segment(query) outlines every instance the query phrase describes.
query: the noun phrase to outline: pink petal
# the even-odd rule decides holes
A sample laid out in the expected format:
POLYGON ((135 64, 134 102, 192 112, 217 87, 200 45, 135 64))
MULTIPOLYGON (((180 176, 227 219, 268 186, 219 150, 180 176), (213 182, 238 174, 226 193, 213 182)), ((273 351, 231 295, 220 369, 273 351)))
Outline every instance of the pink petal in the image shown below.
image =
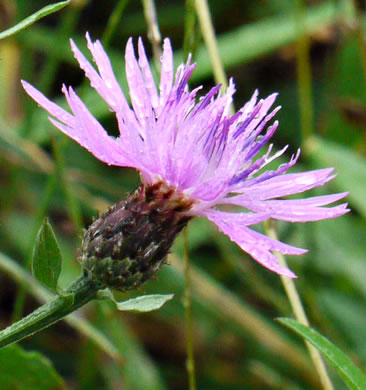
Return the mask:
MULTIPOLYGON (((260 106, 258 113, 255 116, 250 122, 243 133, 242 137, 245 138, 250 137, 251 134, 255 129, 261 122, 263 120, 271 106, 272 106, 278 95, 278 93, 273 93, 265 99, 258 102, 257 106, 260 106)), ((279 106, 276 110, 276 113, 280 108, 279 106)))
POLYGON ((335 202, 345 197, 350 193, 348 192, 342 192, 344 193, 339 193, 335 194, 312 197, 301 199, 282 200, 274 201, 268 201, 271 202, 287 202, 285 203, 289 205, 293 204, 296 204, 304 206, 325 206, 335 202))
POLYGON ((292 204, 280 203, 282 201, 266 201, 272 203, 269 205, 265 205, 263 209, 267 211, 272 210, 271 217, 274 219, 292 222, 305 222, 316 221, 335 218, 345 214, 350 211, 347 208, 347 204, 344 204, 330 208, 318 207, 310 206, 306 206, 302 203, 296 204, 294 203, 292 204))
POLYGON ((137 132, 136 136, 138 136, 138 124, 134 113, 130 108, 122 91, 116 79, 110 62, 108 57, 99 41, 93 43, 90 38, 89 34, 86 35, 89 50, 90 50, 97 65, 100 75, 98 73, 80 51, 71 39, 70 42, 75 57, 86 75, 90 80, 92 86, 106 102, 109 106, 117 115, 120 134, 125 138, 127 137, 134 138, 133 132, 137 132))
POLYGON ((260 223, 268 219, 269 218, 269 214, 265 212, 253 213, 245 212, 247 213, 234 213, 221 211, 213 209, 203 209, 195 213, 195 215, 204 216, 212 220, 211 218, 218 218, 222 221, 227 224, 234 220, 236 225, 237 225, 241 228, 243 226, 248 226, 260 223))
POLYGON ((244 121, 247 117, 253 110, 256 104, 258 97, 259 93, 258 89, 256 89, 253 94, 251 98, 240 110, 241 113, 242 111, 242 116, 239 117, 238 122, 240 122, 244 121))
POLYGON ((51 121, 66 134, 77 141, 82 146, 88 150, 100 160, 112 165, 123 166, 131 166, 138 168, 134 161, 120 146, 113 138, 109 136, 100 124, 90 112, 71 87, 68 92, 64 86, 63 90, 69 105, 75 116, 75 127, 73 128, 60 126, 56 121, 51 121))
POLYGON ((261 201, 253 200, 252 197, 248 197, 238 196, 225 199, 221 202, 227 204, 235 204, 256 212, 267 212, 270 216, 270 218, 293 222, 304 222, 315 221, 334 218, 346 214, 349 210, 345 204, 330 208, 318 207, 327 205, 345 197, 349 193, 341 193, 332 195, 313 197, 305 199, 285 200, 269 200, 261 201))
POLYGON ((53 116, 62 122, 66 124, 71 127, 75 127, 75 118, 69 113, 51 101, 47 98, 40 92, 27 82, 22 80, 21 82, 26 92, 42 107, 53 116))
MULTIPOLYGON (((132 42, 132 39, 130 38, 127 43, 125 57, 126 75, 129 87, 130 95, 132 104, 136 115, 141 125, 144 127, 147 121, 152 122, 152 108, 151 104, 150 97, 146 89, 144 80, 142 76, 141 71, 138 64, 136 59, 132 42)), ((145 137, 145 130, 142 135, 145 137)))
POLYGON ((173 58, 173 54, 169 38, 165 38, 163 46, 163 54, 161 62, 161 76, 159 88, 160 92, 160 105, 163 106, 167 100, 169 94, 172 88, 173 83, 174 71, 173 58))
POLYGON ((239 195, 238 198, 241 196, 258 200, 264 200, 300 193, 324 184, 331 180, 336 176, 329 176, 333 172, 333 168, 327 168, 300 173, 286 174, 269 178, 256 184, 249 185, 237 190, 237 192, 244 193, 243 195, 239 195))
POLYGON ((267 268, 276 273, 289 277, 297 277, 294 273, 288 269, 279 265, 277 258, 272 252, 279 252, 285 254, 292 254, 297 255, 305 253, 306 250, 290 246, 265 236, 257 232, 247 228, 241 219, 243 217, 236 217, 237 214, 223 213, 216 210, 211 210, 207 211, 202 211, 201 214, 205 216, 217 225, 217 227, 246 252, 251 255, 254 259, 267 268))
POLYGON ((144 48, 141 37, 138 41, 139 64, 144 78, 146 88, 149 94, 152 107, 156 110, 159 105, 159 98, 156 87, 155 83, 147 57, 144 48))

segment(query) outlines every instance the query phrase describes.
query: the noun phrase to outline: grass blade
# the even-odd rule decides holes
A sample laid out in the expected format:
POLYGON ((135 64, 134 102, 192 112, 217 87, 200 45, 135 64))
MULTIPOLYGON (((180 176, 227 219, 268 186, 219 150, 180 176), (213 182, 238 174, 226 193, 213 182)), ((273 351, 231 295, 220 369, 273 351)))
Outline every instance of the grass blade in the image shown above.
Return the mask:
POLYGON ((292 319, 282 318, 278 321, 301 336, 319 350, 324 355, 337 371, 349 388, 353 390, 362 390, 366 388, 366 377, 358 367, 354 364, 350 358, 328 340, 313 329, 305 326, 292 319))
POLYGON ((0 33, 0 39, 6 38, 22 30, 31 25, 40 19, 59 10, 63 8, 71 2, 68 0, 46 6, 30 16, 26 18, 14 26, 0 33))

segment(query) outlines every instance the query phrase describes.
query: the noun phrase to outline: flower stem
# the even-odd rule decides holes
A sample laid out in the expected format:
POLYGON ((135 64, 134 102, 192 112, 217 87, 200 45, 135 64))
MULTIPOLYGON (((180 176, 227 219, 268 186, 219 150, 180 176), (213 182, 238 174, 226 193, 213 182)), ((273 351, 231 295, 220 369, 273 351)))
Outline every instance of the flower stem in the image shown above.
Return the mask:
POLYGON ((228 87, 227 79, 222 61, 219 53, 213 25, 211 17, 209 8, 206 0, 196 0, 195 3, 196 10, 202 33, 205 43, 207 47, 213 68, 214 76, 215 80, 218 84, 222 84, 223 91, 228 87))
MULTIPOLYGON (((296 289, 293 279, 288 278, 280 275, 283 286, 287 295, 293 311, 297 320, 302 324, 309 326, 309 322, 302 304, 301 299, 296 289)), ((320 378, 321 383, 324 390, 334 390, 332 383, 329 377, 323 360, 318 350, 305 340, 306 346, 320 378)), ((263 223, 265 231, 268 236, 273 239, 278 240, 277 234, 273 222, 267 221, 263 223)), ((281 266, 287 267, 287 263, 285 258, 281 253, 276 253, 276 256, 281 266)))
MULTIPOLYGON (((228 84, 227 77, 225 72, 223 63, 221 57, 219 53, 217 42, 210 12, 207 0, 197 0, 193 3, 195 4, 196 11, 202 32, 203 37, 208 50, 212 65, 213 69, 214 76, 216 83, 223 85, 221 90, 226 91, 228 84)), ((231 103, 230 109, 232 115, 235 112, 234 103, 231 103)))
POLYGON ((160 70, 160 59, 162 54, 161 49, 161 36, 159 28, 157 14, 155 5, 154 0, 142 0, 143 8, 148 31, 148 37, 152 45, 153 51, 154 62, 158 70, 160 70))
POLYGON ((195 368, 194 359, 193 339, 192 330, 192 324, 191 301, 191 284, 189 262, 188 250, 188 246, 187 227, 184 230, 184 273, 185 281, 184 298, 185 314, 186 336, 186 340, 187 356, 186 365, 189 381, 189 390, 196 390, 195 368))
POLYGON ((59 295, 30 314, 19 321, 13 324, 0 332, 0 348, 23 339, 43 329, 64 318, 65 316, 81 307, 94 298, 99 288, 92 280, 82 275, 61 295, 59 295))

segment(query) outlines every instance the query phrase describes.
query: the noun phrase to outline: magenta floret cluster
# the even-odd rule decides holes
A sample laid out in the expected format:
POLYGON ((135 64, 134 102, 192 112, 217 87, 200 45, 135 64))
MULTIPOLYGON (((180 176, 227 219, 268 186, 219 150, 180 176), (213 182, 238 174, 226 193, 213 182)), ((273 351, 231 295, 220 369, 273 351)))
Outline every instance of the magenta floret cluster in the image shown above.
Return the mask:
POLYGON ((174 71, 172 48, 169 39, 164 39, 160 81, 157 88, 141 39, 138 40, 138 60, 135 55, 132 39, 128 40, 125 57, 126 70, 131 106, 116 79, 108 57, 99 41, 93 42, 87 34, 88 47, 97 66, 97 71, 71 40, 71 46, 75 56, 93 87, 116 115, 120 134, 117 138, 110 136, 88 109, 71 87, 62 86, 71 114, 52 102, 28 83, 23 82, 23 86, 29 95, 51 115, 50 120, 58 129, 77 142, 100 160, 109 165, 135 168, 140 172, 143 183, 146 187, 161 181, 193 201, 186 215, 206 217, 258 262, 272 271, 288 277, 295 276, 290 270, 279 265, 274 252, 292 255, 303 254, 306 250, 294 247, 272 239, 248 227, 268 219, 296 222, 306 222, 338 217, 348 212, 347 203, 331 207, 324 207, 345 197, 346 193, 292 200, 279 198, 303 192, 324 184, 335 177, 332 168, 309 171, 301 173, 286 173, 299 158, 299 151, 285 164, 281 165, 275 170, 265 170, 266 166, 285 152, 286 148, 272 154, 272 143, 262 153, 278 126, 278 121, 270 123, 280 107, 270 110, 275 101, 277 93, 258 101, 258 92, 237 112, 232 115, 230 109, 235 89, 232 79, 225 93, 216 85, 205 96, 197 97, 200 87, 190 91, 187 83, 196 65, 190 63, 190 59, 174 71), (249 211, 230 212, 217 209, 222 205, 242 206, 249 211))

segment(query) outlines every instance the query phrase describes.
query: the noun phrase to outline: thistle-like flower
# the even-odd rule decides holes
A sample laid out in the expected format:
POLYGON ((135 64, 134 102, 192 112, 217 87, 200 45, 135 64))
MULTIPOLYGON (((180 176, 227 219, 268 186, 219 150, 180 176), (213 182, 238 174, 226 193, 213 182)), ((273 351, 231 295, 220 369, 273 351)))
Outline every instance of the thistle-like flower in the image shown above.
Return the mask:
POLYGON ((299 158, 299 151, 285 164, 279 166, 277 170, 264 170, 265 166, 284 153, 287 147, 271 155, 272 145, 257 158, 261 150, 268 142, 278 127, 277 121, 267 126, 279 109, 270 110, 276 98, 277 93, 258 101, 258 92, 234 115, 229 114, 235 87, 232 79, 225 93, 220 92, 220 86, 215 86, 203 97, 197 98, 200 87, 190 91, 187 83, 196 65, 189 62, 180 65, 174 76, 173 55, 169 39, 165 39, 161 64, 160 84, 157 89, 141 39, 138 40, 138 61, 130 38, 127 44, 125 57, 131 107, 116 80, 108 57, 99 41, 93 42, 87 34, 88 47, 99 70, 94 68, 71 40, 71 46, 75 56, 94 88, 116 115, 120 133, 117 138, 111 137, 90 112, 71 87, 62 87, 72 113, 66 111, 55 104, 26 82, 22 83, 28 94, 51 115, 50 121, 59 129, 89 151, 98 159, 109 165, 135 168, 140 172, 142 185, 125 200, 115 206, 90 226, 84 238, 81 259, 85 272, 90 272, 104 285, 126 290, 136 287, 148 279, 160 268, 176 236, 192 217, 198 216, 207 218, 257 261, 270 270, 288 277, 296 276, 288 269, 280 266, 273 251, 295 256, 307 252, 267 237, 248 227, 271 218, 293 222, 306 222, 338 217, 348 212, 347 203, 330 208, 322 207, 346 197, 346 193, 292 200, 278 198, 303 192, 324 184, 334 178, 331 168, 298 173, 286 173, 299 158), (217 209, 222 205, 244 206, 247 212, 228 212, 217 209))

